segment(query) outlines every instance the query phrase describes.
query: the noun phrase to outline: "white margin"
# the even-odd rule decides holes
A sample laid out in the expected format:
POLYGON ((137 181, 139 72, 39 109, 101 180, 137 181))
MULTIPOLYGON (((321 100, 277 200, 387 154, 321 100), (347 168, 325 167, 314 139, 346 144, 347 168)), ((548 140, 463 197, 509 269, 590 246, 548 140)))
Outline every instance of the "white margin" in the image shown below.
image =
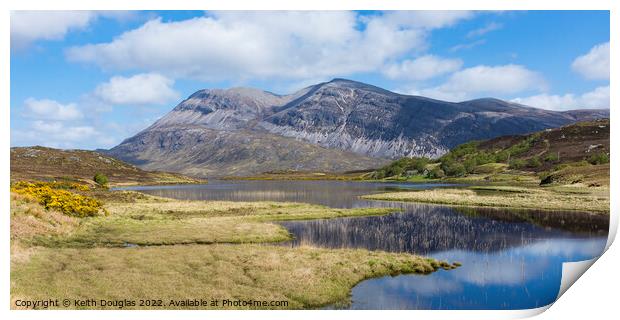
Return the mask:
MULTIPOLYGON (((9 199, 10 101, 10 10, 166 10, 214 10, 240 10, 374 10, 379 9, 394 10, 611 10, 611 53, 616 52, 618 37, 618 1, 590 0, 586 1, 570 0, 559 1, 547 0, 443 0, 425 1, 387 0, 383 1, 369 0, 264 0, 260 1, 246 0, 189 0, 177 1, 155 0, 95 0, 85 1, 63 0, 48 1, 44 0, 23 0, 11 2, 1 1, 0 30, 2 47, 0 55, 3 64, 0 89, 3 104, 0 118, 2 137, 0 146, 2 155, 0 159, 3 169, 0 173, 0 188, 3 199, 9 199)), ((313 319, 320 317, 331 319, 339 318, 374 319, 383 317, 409 319, 420 317, 427 319, 507 319, 529 317, 544 313, 551 305, 535 309, 500 311, 458 311, 414 310, 394 311, 390 310, 374 311, 182 311, 45 311, 9 311, 10 287, 9 201, 2 201, 2 233, 4 241, 2 248, 2 295, 4 306, 1 311, 6 319, 38 319, 44 317, 50 319, 82 318, 103 319, 138 319, 142 318, 157 319, 179 318, 196 319, 214 318, 221 319, 251 318, 256 319, 313 319)), ((596 315, 609 315, 617 313, 614 297, 618 283, 617 273, 620 267, 618 250, 610 247, 615 238, 618 225, 618 203, 612 195, 610 229, 606 250, 614 252, 612 257, 602 257, 606 265, 593 267, 613 274, 584 275, 584 278, 597 279, 592 293, 566 291, 598 258, 580 262, 565 263, 563 269, 562 289, 559 296, 578 296, 572 304, 554 303, 553 314, 547 312, 542 316, 591 318, 596 315), (564 310, 556 310, 561 304, 564 310), (599 301, 609 301, 600 305, 599 301)), ((616 169, 618 160, 611 156, 611 195, 619 189, 620 177, 616 169)), ((619 150, 616 130, 611 125, 611 154, 616 155, 619 150)), ((610 80, 611 105, 614 107, 619 86, 610 80)), ((611 79, 617 72, 617 63, 611 60, 611 79)), ((616 117, 612 107, 611 118, 614 123, 616 117)), ((579 287, 586 285, 579 282, 579 287)))

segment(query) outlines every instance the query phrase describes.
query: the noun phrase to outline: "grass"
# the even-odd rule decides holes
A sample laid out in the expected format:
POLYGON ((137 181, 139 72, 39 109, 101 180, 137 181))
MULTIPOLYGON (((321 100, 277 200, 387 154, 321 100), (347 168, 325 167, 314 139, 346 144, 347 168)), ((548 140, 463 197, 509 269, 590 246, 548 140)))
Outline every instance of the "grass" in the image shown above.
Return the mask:
POLYGON ((19 299, 94 299, 117 300, 162 299, 167 303, 157 308, 170 309, 169 300, 195 299, 268 300, 286 301, 284 308, 316 308, 331 304, 342 305, 349 303, 350 291, 355 284, 367 278, 406 273, 428 274, 442 268, 448 270, 458 265, 403 253, 392 253, 359 249, 326 249, 310 247, 287 247, 267 244, 290 239, 289 231, 273 221, 328 218, 387 214, 395 209, 338 209, 300 203, 200 201, 183 201, 149 196, 133 192, 106 191, 108 216, 80 218, 66 216, 54 210, 46 210, 32 199, 13 194, 11 204, 11 301, 19 299), (123 247, 127 243, 145 245, 136 247, 123 247))
POLYGON ((477 165, 474 169, 474 173, 479 174, 494 174, 503 172, 507 170, 508 165, 504 163, 486 163, 488 164, 477 165))
POLYGON ((503 207, 529 209, 558 210, 570 210, 585 211, 609 214, 610 207, 609 192, 608 188, 566 187, 548 188, 534 187, 499 186, 475 186, 466 188, 446 188, 418 191, 394 192, 362 196, 365 199, 399 201, 405 201, 463 206, 503 207))
POLYGON ((70 233, 79 226, 79 219, 65 215, 61 212, 54 210, 47 210, 40 205, 36 199, 25 195, 11 193, 10 209, 11 215, 10 235, 12 239, 21 239, 28 238, 40 235, 66 235, 70 233))
POLYGON ((461 177, 448 177, 441 180, 443 182, 469 184, 483 184, 500 185, 523 186, 525 187, 530 186, 534 187, 540 185, 540 178, 534 173, 518 171, 509 171, 490 174, 483 174, 477 173, 471 174, 461 177))
POLYGON ((290 240, 291 236, 286 229, 273 221, 318 219, 357 216, 384 215, 396 210, 389 208, 372 208, 338 209, 323 206, 297 203, 204 201, 187 201, 158 198, 148 196, 134 202, 113 202, 106 205, 109 215, 84 220, 81 227, 70 235, 35 237, 30 240, 33 245, 64 247, 121 246, 128 244, 145 245, 203 244, 226 243, 247 243, 276 242, 290 240))
POLYGON ((31 259, 30 263, 12 269, 12 298, 43 299, 55 298, 86 299, 91 298, 113 300, 163 299, 166 303, 171 299, 210 299, 275 300, 288 302, 287 308, 315 308, 330 304, 348 304, 350 288, 367 278, 404 273, 430 273, 440 268, 451 269, 456 266, 412 255, 352 249, 334 250, 309 247, 289 248, 285 247, 243 244, 245 245, 195 245, 139 248, 45 249, 31 259))

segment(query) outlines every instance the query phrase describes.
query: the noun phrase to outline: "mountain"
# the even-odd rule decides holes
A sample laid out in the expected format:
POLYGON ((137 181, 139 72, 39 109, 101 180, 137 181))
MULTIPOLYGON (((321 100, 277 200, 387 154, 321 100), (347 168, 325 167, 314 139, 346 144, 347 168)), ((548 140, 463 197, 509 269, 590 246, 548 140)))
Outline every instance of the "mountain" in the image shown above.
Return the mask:
POLYGON ((10 153, 10 170, 11 180, 81 180, 93 183, 93 178, 96 173, 101 173, 108 177, 110 183, 115 185, 126 184, 135 184, 190 183, 199 182, 198 180, 173 173, 145 171, 135 166, 97 152, 85 150, 65 150, 35 146, 33 147, 12 147, 10 153))
POLYGON ((391 159, 407 156, 439 157, 453 147, 467 141, 492 138, 497 136, 521 134, 560 126, 582 120, 609 116, 608 110, 586 110, 559 112, 543 110, 495 99, 480 99, 457 103, 447 102, 416 96, 403 95, 363 83, 342 79, 311 86, 289 95, 280 95, 252 88, 212 89, 201 90, 193 94, 152 125, 108 151, 110 155, 152 170, 169 170, 201 176, 212 175, 245 175, 275 170, 324 171, 345 171, 380 167, 391 159))

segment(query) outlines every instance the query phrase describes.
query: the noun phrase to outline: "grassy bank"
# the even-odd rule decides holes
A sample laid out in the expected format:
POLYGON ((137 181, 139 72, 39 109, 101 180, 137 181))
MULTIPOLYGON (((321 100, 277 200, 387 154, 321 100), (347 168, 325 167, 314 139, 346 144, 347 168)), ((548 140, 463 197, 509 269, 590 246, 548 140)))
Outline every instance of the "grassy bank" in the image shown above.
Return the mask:
MULTIPOLYGON (((413 255, 356 249, 325 249, 309 247, 287 247, 260 243, 288 240, 292 236, 275 221, 389 214, 394 209, 337 209, 301 203, 199 201, 184 201, 155 197, 129 191, 104 191, 99 189, 91 195, 105 200, 105 208, 108 214, 81 218, 68 216, 54 210, 46 210, 31 197, 13 194, 11 204, 11 301, 34 299, 94 299, 117 300, 162 299, 166 303, 154 308, 173 309, 178 307, 168 305, 169 300, 195 299, 268 300, 286 301, 287 305, 266 308, 314 308, 332 304, 348 304, 351 287, 367 278, 404 273, 426 274, 441 269, 453 269, 456 265, 413 255), (137 247, 125 247, 127 243, 142 245, 137 247)), ((128 308, 146 308, 138 306, 128 308)))
MULTIPOLYGON (((337 303, 344 304, 348 302, 350 289, 357 283, 367 278, 404 273, 429 273, 442 268, 442 264, 432 260, 410 255, 352 249, 334 250, 307 247, 293 248, 246 244, 242 245, 195 245, 143 248, 43 249, 30 258, 30 263, 14 268, 11 275, 13 299, 39 299, 60 298, 83 299, 92 298, 114 300, 163 299, 167 304, 170 299, 226 299, 287 301, 288 305, 281 308, 312 308, 337 303)), ((451 265, 443 264, 444 268, 449 269, 451 265)))
POLYGON ((394 192, 362 196, 365 199, 399 201, 405 201, 463 206, 500 207, 527 209, 560 210, 593 211, 591 212, 609 213, 610 208, 609 189, 605 187, 568 186, 546 187, 498 186, 488 185, 490 186, 475 186, 464 188, 446 188, 418 191, 394 192))

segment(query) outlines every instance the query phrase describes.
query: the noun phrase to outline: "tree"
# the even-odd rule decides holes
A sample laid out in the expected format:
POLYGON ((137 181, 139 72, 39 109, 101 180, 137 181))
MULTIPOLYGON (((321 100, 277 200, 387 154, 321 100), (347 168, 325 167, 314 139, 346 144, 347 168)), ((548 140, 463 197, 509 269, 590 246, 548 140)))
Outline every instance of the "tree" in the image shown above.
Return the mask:
POLYGON ((107 184, 108 182, 108 178, 104 175, 101 173, 96 173, 93 179, 97 184, 102 185, 102 186, 107 184))
POLYGON ((434 168, 428 172, 427 177, 433 179, 437 179, 446 177, 444 172, 441 168, 437 167, 434 168))
POLYGON ((466 172, 465 168, 462 164, 458 163, 453 160, 447 160, 443 162, 442 162, 440 166, 441 168, 447 176, 463 176, 466 172))
POLYGON ((477 162, 475 158, 472 158, 465 160, 463 163, 464 168, 467 173, 473 173, 475 168, 477 164, 477 162))

